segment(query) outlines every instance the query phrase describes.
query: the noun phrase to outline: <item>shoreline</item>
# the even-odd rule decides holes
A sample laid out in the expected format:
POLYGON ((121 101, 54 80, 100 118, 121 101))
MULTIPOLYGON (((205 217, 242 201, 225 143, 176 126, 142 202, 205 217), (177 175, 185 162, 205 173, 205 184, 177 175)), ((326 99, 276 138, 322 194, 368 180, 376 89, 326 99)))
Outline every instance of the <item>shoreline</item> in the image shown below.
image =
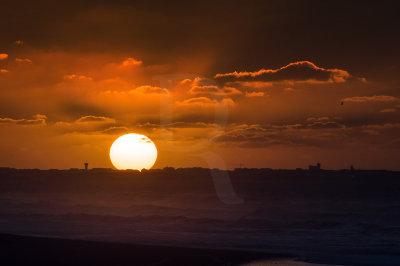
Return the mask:
POLYGON ((286 254, 281 254, 223 249, 191 248, 182 247, 145 245, 124 243, 81 240, 59 238, 28 236, 9 234, 0 234, 0 247, 1 261, 6 265, 251 265, 260 261, 293 260, 294 256, 286 254))

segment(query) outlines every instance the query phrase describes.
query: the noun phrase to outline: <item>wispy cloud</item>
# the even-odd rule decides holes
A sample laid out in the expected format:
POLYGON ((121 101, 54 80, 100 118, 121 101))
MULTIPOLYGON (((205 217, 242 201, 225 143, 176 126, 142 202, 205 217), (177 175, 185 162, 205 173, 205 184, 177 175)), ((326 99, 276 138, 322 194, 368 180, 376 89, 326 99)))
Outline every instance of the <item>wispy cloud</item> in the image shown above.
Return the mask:
POLYGON ((85 80, 89 81, 93 80, 92 78, 84 75, 74 74, 70 74, 68 75, 64 75, 64 79, 69 80, 85 80))
POLYGON ((195 98, 190 98, 177 103, 177 105, 182 106, 204 107, 209 107, 213 106, 222 105, 232 106, 235 104, 233 100, 230 98, 225 98, 220 101, 206 97, 193 97, 195 98))
POLYGON ((138 66, 142 65, 143 62, 139 60, 135 59, 131 57, 129 57, 123 61, 121 65, 124 67, 134 66, 138 66))
POLYGON ((25 63, 32 63, 32 60, 31 60, 27 58, 16 58, 15 60, 16 62, 25 63))
POLYGON ((114 123, 115 121, 116 120, 108 117, 97 116, 87 115, 89 116, 84 116, 76 120, 77 123, 100 123, 114 123))
POLYGON ((130 93, 145 94, 169 94, 169 93, 168 89, 163 88, 155 86, 145 85, 137 87, 133 90, 130 91, 130 93))
POLYGON ((388 109, 383 109, 379 111, 382 113, 391 113, 396 112, 396 109, 394 108, 386 108, 388 109))
POLYGON ((375 95, 371 96, 364 96, 348 97, 341 100, 344 102, 390 102, 399 101, 400 99, 396 97, 387 95, 375 95))
POLYGON ((231 73, 217 74, 214 77, 216 81, 223 83, 241 81, 239 82, 259 81, 266 82, 289 81, 298 81, 305 82, 303 81, 332 82, 345 82, 352 76, 347 71, 339 69, 329 69, 316 66, 314 63, 307 61, 299 61, 287 65, 277 69, 263 69, 253 72, 238 72, 236 71, 231 73))
POLYGON ((258 92, 255 91, 251 92, 246 92, 245 95, 247 97, 262 97, 266 94, 263 92, 258 92))
POLYGON ((0 118, 0 125, 3 124, 9 124, 28 125, 46 125, 47 117, 46 115, 45 115, 38 114, 33 116, 33 119, 28 119, 24 118, 20 119, 6 118, 0 118))
POLYGON ((8 58, 8 54, 2 53, 0 53, 0 60, 4 60, 8 58))

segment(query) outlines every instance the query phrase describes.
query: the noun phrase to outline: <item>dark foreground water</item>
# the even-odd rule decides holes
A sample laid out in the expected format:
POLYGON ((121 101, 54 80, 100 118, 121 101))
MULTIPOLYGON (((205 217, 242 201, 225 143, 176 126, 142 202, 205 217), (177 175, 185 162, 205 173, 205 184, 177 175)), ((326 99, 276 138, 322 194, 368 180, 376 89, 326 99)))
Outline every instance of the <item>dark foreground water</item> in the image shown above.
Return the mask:
POLYGON ((130 172, 21 171, 2 170, 0 180, 0 233, 131 243, 153 245, 246 250, 290 254, 302 261, 327 264, 358 265, 400 265, 400 173, 380 171, 373 172, 363 171, 322 171, 318 172, 298 171, 247 170, 225 172, 202 169, 183 169, 178 171, 149 172, 141 174, 130 172))

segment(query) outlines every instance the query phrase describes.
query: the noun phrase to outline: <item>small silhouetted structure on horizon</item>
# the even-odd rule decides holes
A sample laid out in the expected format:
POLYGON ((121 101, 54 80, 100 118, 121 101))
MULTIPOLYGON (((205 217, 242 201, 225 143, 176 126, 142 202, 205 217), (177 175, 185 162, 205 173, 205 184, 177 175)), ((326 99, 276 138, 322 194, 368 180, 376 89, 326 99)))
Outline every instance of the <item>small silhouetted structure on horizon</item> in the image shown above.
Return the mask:
POLYGON ((86 162, 84 163, 85 169, 86 172, 88 169, 88 162, 86 162))
POLYGON ((317 171, 321 170, 321 164, 319 162, 315 165, 309 165, 309 170, 312 171, 317 171))
POLYGON ((355 170, 353 165, 350 165, 350 171, 354 171, 355 170))

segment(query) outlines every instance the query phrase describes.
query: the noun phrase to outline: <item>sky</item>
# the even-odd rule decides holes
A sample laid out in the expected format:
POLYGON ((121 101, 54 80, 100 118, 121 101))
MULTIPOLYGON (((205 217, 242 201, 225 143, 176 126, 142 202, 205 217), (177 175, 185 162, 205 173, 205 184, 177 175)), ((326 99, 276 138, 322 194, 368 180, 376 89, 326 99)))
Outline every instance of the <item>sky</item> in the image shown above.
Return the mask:
POLYGON ((1 6, 0 26, 0 166, 22 168, 81 168, 86 160, 90 167, 113 167, 108 156, 112 142, 121 135, 133 132, 148 136, 158 147, 158 158, 154 168, 198 166, 227 169, 239 167, 274 168, 305 168, 319 161, 325 169, 342 169, 347 168, 400 170, 400 92, 398 83, 400 75, 400 37, 398 33, 400 22, 395 1, 100 1, 28 1, 24 2, 6 1, 1 6))

